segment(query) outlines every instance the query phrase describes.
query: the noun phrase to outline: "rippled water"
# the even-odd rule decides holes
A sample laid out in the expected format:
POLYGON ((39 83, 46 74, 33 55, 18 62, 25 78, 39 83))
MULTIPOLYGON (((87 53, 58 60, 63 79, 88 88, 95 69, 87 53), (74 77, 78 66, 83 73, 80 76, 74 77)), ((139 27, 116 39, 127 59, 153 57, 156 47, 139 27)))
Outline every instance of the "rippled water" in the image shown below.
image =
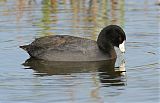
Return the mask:
MULTIPOLYGON (((159 19, 159 6, 156 4, 157 0, 118 0, 114 2, 114 0, 47 0, 0 0, 0 72, 0 103, 75 103, 133 103, 156 103, 160 102, 159 85, 159 44, 159 29, 158 25, 159 19), (99 63, 92 63, 88 62, 84 63, 76 63, 58 64, 60 63, 48 64, 43 61, 26 60, 29 58, 28 54, 19 48, 20 45, 28 44, 36 38, 48 35, 66 34, 88 38, 95 40, 99 32, 104 26, 110 24, 118 24, 125 30, 127 37, 127 42, 126 46, 127 50, 125 54, 125 65, 126 73, 118 72, 116 68, 114 68, 111 62, 99 63)), ((117 60, 115 65, 119 65, 119 61, 117 60)))

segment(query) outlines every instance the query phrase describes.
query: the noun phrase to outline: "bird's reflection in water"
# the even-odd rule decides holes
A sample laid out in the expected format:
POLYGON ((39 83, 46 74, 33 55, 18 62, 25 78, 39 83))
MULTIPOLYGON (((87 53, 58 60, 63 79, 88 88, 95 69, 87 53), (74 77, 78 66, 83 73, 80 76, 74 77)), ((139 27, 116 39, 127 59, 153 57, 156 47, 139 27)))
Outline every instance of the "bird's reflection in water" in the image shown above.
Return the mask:
POLYGON ((60 75, 69 75, 73 73, 98 73, 99 78, 98 76, 100 83, 101 81, 102 86, 122 86, 126 84, 125 82, 126 80, 124 79, 126 79, 124 75, 125 75, 125 67, 123 67, 124 64, 118 68, 115 69, 115 62, 116 60, 105 61, 89 62, 53 62, 41 60, 33 59, 35 58, 31 58, 27 60, 22 64, 28 68, 24 68, 26 69, 32 69, 36 72, 35 74, 39 76, 43 76, 60 75), (121 68, 124 71, 120 71, 121 68), (120 70, 117 70, 118 69, 120 70))

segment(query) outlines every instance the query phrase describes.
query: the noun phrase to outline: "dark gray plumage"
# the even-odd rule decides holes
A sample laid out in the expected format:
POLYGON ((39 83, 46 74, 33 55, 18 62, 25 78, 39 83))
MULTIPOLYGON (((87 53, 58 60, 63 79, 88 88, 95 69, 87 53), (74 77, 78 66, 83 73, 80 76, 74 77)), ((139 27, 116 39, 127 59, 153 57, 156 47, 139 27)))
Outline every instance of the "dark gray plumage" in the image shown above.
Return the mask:
POLYGON ((111 26, 108 26, 101 31, 97 40, 97 42, 93 40, 77 37, 66 35, 55 35, 43 37, 36 39, 32 43, 28 45, 21 46, 19 47, 27 51, 30 56, 39 59, 41 59, 49 61, 99 61, 104 60, 115 59, 116 57, 116 53, 114 49, 114 46, 118 46, 121 43, 126 39, 125 35, 122 29, 118 26, 114 25, 109 25, 111 26))

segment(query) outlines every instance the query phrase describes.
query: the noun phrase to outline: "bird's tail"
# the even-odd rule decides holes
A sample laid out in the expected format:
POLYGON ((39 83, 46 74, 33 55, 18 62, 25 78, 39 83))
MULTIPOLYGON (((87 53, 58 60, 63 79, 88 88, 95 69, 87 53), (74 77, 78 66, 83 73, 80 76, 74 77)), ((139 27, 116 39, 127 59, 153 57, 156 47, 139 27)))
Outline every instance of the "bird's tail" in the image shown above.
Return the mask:
POLYGON ((18 46, 21 48, 26 51, 27 51, 27 50, 29 46, 30 45, 25 45, 21 46, 18 46))

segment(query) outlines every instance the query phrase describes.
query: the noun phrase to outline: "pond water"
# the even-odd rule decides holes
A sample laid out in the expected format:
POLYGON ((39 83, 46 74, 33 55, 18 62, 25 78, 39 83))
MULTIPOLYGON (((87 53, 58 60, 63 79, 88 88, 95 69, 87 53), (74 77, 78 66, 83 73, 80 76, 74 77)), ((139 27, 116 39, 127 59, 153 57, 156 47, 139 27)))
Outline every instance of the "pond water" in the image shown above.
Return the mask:
MULTIPOLYGON (((0 72, 0 103, 156 103, 160 102, 159 68, 159 52, 160 46, 158 22, 159 22, 159 6, 156 4, 157 0, 77 0, 0 0, 0 72), (110 24, 115 24, 119 25, 123 28, 127 35, 126 52, 124 56, 125 60, 125 65, 126 73, 115 72, 112 65, 99 65, 99 63, 78 63, 56 64, 56 67, 52 68, 53 66, 41 61, 33 62, 31 60, 31 64, 25 64, 29 57, 27 53, 19 48, 19 46, 32 42, 35 38, 50 35, 58 35, 67 34, 96 40, 98 34, 103 27, 110 24), (111 71, 108 69, 103 68, 111 68, 111 71)), ((117 58, 116 65, 119 64, 117 58)))

